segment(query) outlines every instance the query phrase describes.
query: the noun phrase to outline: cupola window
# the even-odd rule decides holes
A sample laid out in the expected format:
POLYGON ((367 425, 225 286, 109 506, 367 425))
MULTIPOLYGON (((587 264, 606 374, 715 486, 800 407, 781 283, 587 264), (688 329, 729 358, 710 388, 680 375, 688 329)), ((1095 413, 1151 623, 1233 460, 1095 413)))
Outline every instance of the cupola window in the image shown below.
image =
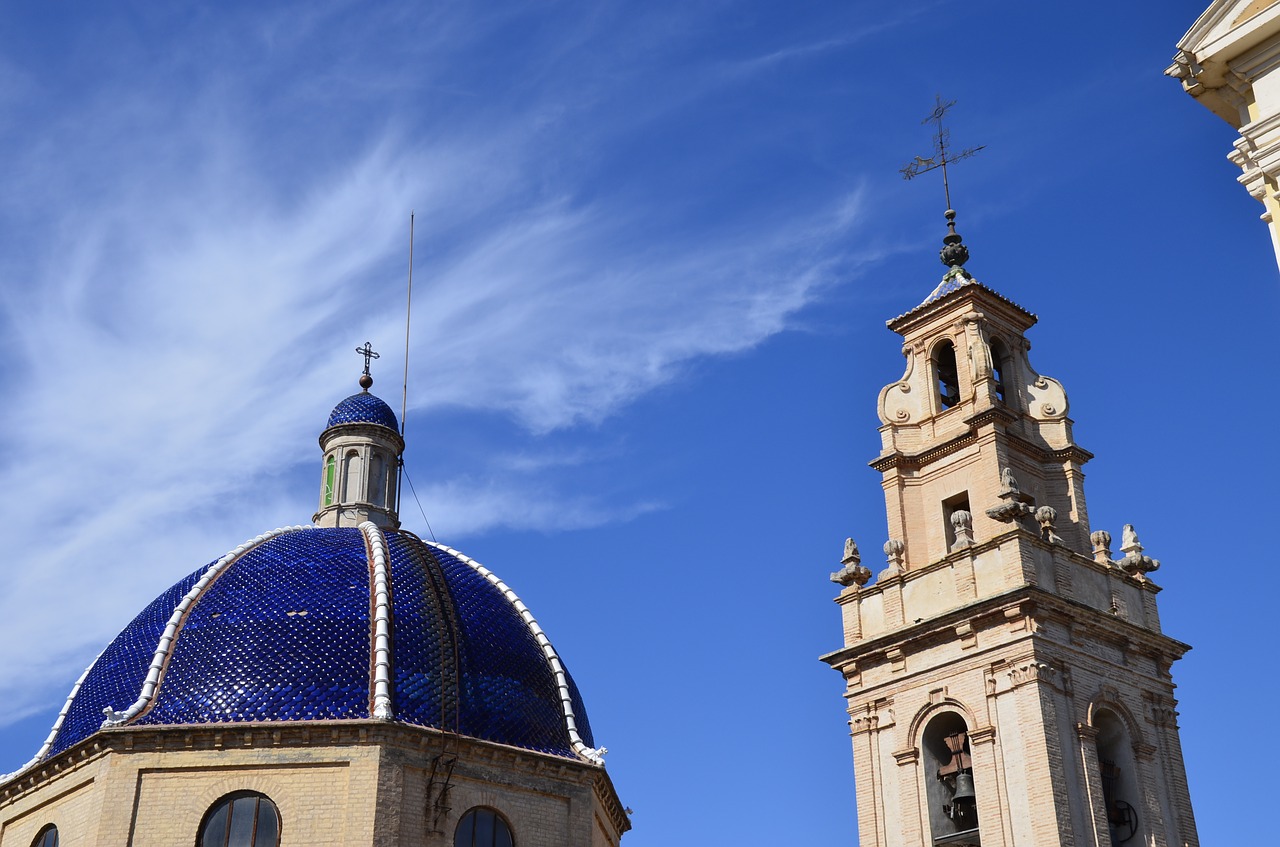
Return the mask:
POLYGON ((945 410, 953 407, 960 401, 960 395, 957 362, 954 345, 948 340, 944 340, 935 347, 933 355, 933 364, 936 382, 936 388, 941 409, 945 410))
POLYGON ((348 452, 344 458, 342 472, 342 487, 340 496, 344 502, 348 503, 360 499, 359 494, 360 463, 359 454, 354 450, 348 452))
POLYGON ((478 807, 470 810, 464 814, 457 827, 454 839, 454 847, 513 847, 514 843, 512 832, 506 821, 493 809, 478 807))
POLYGON ((323 506, 327 507, 333 504, 335 497, 336 469, 336 457, 332 454, 326 459, 323 500, 323 506))
POLYGON ((32 847, 58 847, 59 841, 58 829, 54 825, 50 824, 43 828, 36 837, 32 844, 32 847))
POLYGON ((386 461, 380 453, 374 453, 371 460, 369 502, 376 506, 386 506, 386 489, 387 485, 386 474, 386 461))
POLYGON ((206 815, 200 829, 199 847, 279 847, 279 814, 273 802, 264 795, 252 792, 238 792, 218 800, 206 815))

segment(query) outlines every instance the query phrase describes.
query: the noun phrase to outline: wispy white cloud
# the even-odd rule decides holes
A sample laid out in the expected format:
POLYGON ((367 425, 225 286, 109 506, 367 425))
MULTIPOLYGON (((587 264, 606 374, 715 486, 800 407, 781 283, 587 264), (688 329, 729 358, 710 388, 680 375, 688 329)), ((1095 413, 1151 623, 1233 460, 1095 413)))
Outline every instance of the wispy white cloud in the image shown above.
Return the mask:
MULTIPOLYGON (((40 233, 3 259, 0 305, 13 359, 0 418, 7 445, 0 474, 20 536, 9 546, 0 584, 0 694, 10 721, 48 704, 126 618, 169 582, 263 528, 307 520, 315 491, 292 485, 314 459, 316 429, 355 373, 353 346, 369 338, 388 351, 401 336, 406 213, 417 209, 421 241, 413 352, 413 409, 501 412, 532 434, 534 448, 518 461, 497 461, 419 489, 436 525, 460 534, 498 525, 559 530, 630 518, 664 505, 567 495, 530 471, 581 458, 536 454, 537 435, 603 422, 701 357, 738 353, 787 328, 804 308, 857 267, 849 245, 863 215, 860 196, 832 196, 824 209, 749 210, 695 235, 673 232, 662 204, 583 190, 569 169, 539 167, 563 129, 543 119, 562 98, 555 89, 511 114, 423 133, 398 120, 341 134, 255 115, 250 72, 242 67, 181 87, 151 77, 141 90, 126 77, 51 115, 44 132, 2 146, 14 170, 0 213, 16 232, 40 233)), ((311 28, 285 33, 266 25, 260 37, 276 51, 292 51, 311 28)), ((426 59, 423 86, 453 84, 426 59)), ((358 111, 375 113, 383 91, 375 85, 358 111)), ((375 63, 368 75, 384 79, 406 71, 375 63)), ((381 373, 399 374, 388 352, 381 373)))

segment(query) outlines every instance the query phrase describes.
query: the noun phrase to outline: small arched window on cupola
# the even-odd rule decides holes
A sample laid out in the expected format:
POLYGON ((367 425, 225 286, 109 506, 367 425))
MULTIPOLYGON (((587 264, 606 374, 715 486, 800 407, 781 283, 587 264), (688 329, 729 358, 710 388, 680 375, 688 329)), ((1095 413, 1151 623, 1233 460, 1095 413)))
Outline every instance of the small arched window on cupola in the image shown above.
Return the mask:
POLYGON ((958 835, 972 835, 972 843, 978 843, 978 819, 967 725, 963 717, 955 712, 943 712, 930 720, 921 736, 921 746, 932 843, 970 843, 958 835))
POLYGON ((333 504, 336 494, 336 456, 330 453, 325 462, 323 500, 323 506, 327 507, 333 504))
POLYGON ((931 358, 940 411, 950 409, 960 402, 959 380, 955 348, 951 340, 943 340, 935 346, 931 358))
POLYGON ((373 505, 381 507, 386 505, 387 485, 387 477, 386 472, 387 464, 385 459, 381 453, 376 452, 372 455, 369 478, 369 492, 368 501, 373 505))
POLYGON ((996 338, 992 338, 989 345, 991 354, 992 374, 995 385, 995 391, 998 401, 1008 405, 1008 399, 1006 381, 1008 377, 1009 361, 1007 350, 1002 342, 996 338))
POLYGON ((344 504, 360 499, 360 457, 358 451, 352 450, 346 453, 343 459, 341 479, 342 484, 339 496, 344 504))
POLYGON ((1112 711, 1099 709, 1094 715, 1093 724, 1097 731, 1096 742, 1107 819, 1112 845, 1128 844, 1138 833, 1140 823, 1135 807, 1138 803, 1140 790, 1136 772, 1136 762, 1128 729, 1124 721, 1112 711))
POLYGON ((58 831, 55 825, 50 824, 42 828, 32 843, 32 847, 58 847, 59 843, 59 838, 58 831))

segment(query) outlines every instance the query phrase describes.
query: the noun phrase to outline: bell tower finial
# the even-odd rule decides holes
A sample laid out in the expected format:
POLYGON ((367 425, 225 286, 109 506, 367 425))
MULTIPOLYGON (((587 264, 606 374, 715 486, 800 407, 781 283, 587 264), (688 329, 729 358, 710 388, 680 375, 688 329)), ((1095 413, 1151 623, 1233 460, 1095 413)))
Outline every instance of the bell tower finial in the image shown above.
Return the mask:
POLYGON ((938 94, 934 110, 921 122, 925 124, 932 122, 936 124, 933 155, 928 158, 917 156, 899 171, 907 181, 919 175, 938 169, 942 171, 948 233, 943 239, 943 247, 940 252, 941 262, 951 268, 962 268, 969 258, 969 253, 955 227, 956 212, 951 203, 947 165, 970 157, 983 149, 985 145, 952 153, 947 150, 951 131, 943 127, 943 117, 956 101, 943 102, 938 94))

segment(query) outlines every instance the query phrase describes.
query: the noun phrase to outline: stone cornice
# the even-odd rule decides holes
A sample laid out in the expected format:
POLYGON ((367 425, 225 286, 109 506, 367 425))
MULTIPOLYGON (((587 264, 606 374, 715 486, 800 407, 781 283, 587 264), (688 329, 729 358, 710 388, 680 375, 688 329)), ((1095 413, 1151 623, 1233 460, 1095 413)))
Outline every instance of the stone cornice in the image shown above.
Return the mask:
MULTIPOLYGON (((864 669, 868 663, 886 662, 890 650, 900 651, 904 655, 913 654, 930 645, 959 638, 958 625, 967 622, 977 630, 977 621, 991 621, 993 626, 1025 616, 1033 620, 1060 619, 1095 632, 1104 633, 1109 640, 1130 645, 1134 650, 1175 660, 1191 649, 1189 645, 1134 623, 1033 586, 1025 585, 969 604, 920 623, 905 626, 898 630, 869 638, 820 657, 820 660, 837 669, 852 664, 864 669)), ((1028 627, 1020 637, 1042 642, 1046 638, 1037 627, 1028 627)))
POLYGON ((971 430, 948 441, 917 454, 907 454, 899 452, 882 455, 869 463, 870 467, 882 473, 895 468, 915 469, 923 466, 972 445, 977 439, 976 433, 971 430))
POLYGON ((1037 322, 1037 317, 1031 312, 977 280, 973 280, 931 302, 922 303, 885 323, 889 329, 905 336, 912 329, 940 312, 946 311, 966 301, 983 300, 988 308, 993 308, 1005 313, 1005 318, 1019 327, 1023 333, 1037 322))
POLYGON ((359 422, 336 424, 325 429, 318 438, 318 443, 323 451, 326 444, 339 437, 356 437, 385 440, 391 442, 396 448, 398 453, 402 453, 405 446, 404 440, 397 431, 381 425, 359 422))
POLYGON ((1001 422, 1007 425, 1016 421, 1021 417, 1019 413, 1002 404, 997 404, 980 409, 972 414, 964 421, 974 430, 989 423, 1001 422))
MULTIPOLYGON (((443 734, 434 729, 378 720, 316 721, 206 724, 166 726, 125 726, 101 730, 84 741, 22 773, 0 786, 0 808, 67 772, 79 769, 110 754, 270 750, 376 746, 426 754, 440 746, 443 734)), ((454 734, 447 740, 464 761, 495 764, 510 770, 595 785, 597 792, 613 793, 611 816, 624 829, 630 828, 604 766, 454 734)))
POLYGON ((618 796, 617 792, 608 773, 602 768, 597 768, 593 784, 593 790, 598 801, 605 810, 619 835, 628 831, 632 828, 630 819, 618 796))
POLYGON ((1234 11, 1235 4, 1226 0, 1218 0, 1193 25, 1176 46, 1180 51, 1193 55, 1198 62, 1227 62, 1258 46, 1262 42, 1280 32, 1280 8, 1274 7, 1262 10, 1251 16, 1232 25, 1219 35, 1210 39, 1209 35, 1228 13, 1234 11))
POLYGON ((1028 455, 1043 463, 1059 463, 1072 461, 1083 464, 1094 458, 1094 454, 1074 444, 1058 449, 1041 447, 1013 433, 1006 433, 1013 447, 1025 455, 1028 455))
MULTIPOLYGON (((964 421, 970 427, 968 431, 918 453, 913 454, 894 452, 881 455, 869 462, 869 466, 881 473, 894 469, 918 469, 935 461, 972 445, 977 441, 979 427, 991 423, 1013 423, 1022 416, 1004 407, 990 407, 974 413, 964 421)), ((1043 464, 1073 462, 1083 465, 1094 457, 1092 453, 1074 444, 1061 448, 1045 448, 1011 432, 1006 426, 1004 434, 1013 449, 1043 464)))

